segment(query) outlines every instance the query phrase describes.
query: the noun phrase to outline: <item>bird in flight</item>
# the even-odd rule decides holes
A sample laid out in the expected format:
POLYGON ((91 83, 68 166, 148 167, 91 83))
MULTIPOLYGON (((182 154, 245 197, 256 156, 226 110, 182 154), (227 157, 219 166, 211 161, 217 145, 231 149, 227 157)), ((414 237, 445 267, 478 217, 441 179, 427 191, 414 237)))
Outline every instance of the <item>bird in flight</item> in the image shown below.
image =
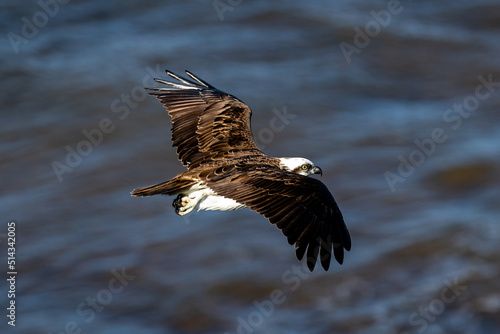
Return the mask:
POLYGON ((237 98, 216 88, 186 70, 189 80, 166 70, 167 74, 178 82, 154 79, 167 87, 151 88, 151 94, 160 100, 172 118, 172 140, 180 161, 188 169, 170 180, 154 185, 138 188, 130 192, 134 196, 169 195, 176 196, 172 203, 177 214, 183 216, 194 210, 232 210, 248 207, 262 215, 281 230, 290 245, 295 245, 296 258, 300 261, 306 254, 306 264, 312 272, 319 256, 323 269, 328 271, 333 254, 338 263, 342 264, 345 250, 349 251, 351 247, 350 236, 336 201, 323 183, 309 176, 313 174, 322 174, 322 170, 308 159, 295 157, 278 158, 267 156, 256 145, 251 132, 251 109, 237 98))

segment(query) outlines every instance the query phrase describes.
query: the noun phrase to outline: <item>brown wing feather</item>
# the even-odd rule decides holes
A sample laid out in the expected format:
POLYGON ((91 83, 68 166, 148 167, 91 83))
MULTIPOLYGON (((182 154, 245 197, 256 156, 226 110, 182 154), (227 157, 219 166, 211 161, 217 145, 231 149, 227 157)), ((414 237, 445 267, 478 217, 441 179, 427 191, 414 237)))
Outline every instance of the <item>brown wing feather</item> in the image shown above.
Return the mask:
POLYGON ((342 265, 345 250, 350 250, 351 244, 349 233, 337 204, 326 186, 318 180, 281 170, 271 161, 275 158, 262 158, 255 162, 241 162, 233 167, 219 168, 202 175, 207 185, 218 194, 235 200, 246 205, 266 217, 282 231, 290 244, 295 244, 297 258, 301 260, 307 250, 307 264, 310 271, 314 269, 318 256, 324 269, 328 270, 331 261, 332 249, 336 260, 342 265))
POLYGON ((250 121, 251 117, 251 111, 249 107, 233 96, 217 89, 190 73, 185 71, 195 82, 176 75, 166 70, 168 75, 179 81, 180 84, 157 79, 156 81, 170 87, 151 89, 153 95, 157 97, 165 107, 172 118, 172 138, 173 146, 177 148, 178 157, 184 165, 192 168, 210 160, 222 160, 234 157, 240 157, 250 155, 263 155, 256 145, 252 137, 250 121))

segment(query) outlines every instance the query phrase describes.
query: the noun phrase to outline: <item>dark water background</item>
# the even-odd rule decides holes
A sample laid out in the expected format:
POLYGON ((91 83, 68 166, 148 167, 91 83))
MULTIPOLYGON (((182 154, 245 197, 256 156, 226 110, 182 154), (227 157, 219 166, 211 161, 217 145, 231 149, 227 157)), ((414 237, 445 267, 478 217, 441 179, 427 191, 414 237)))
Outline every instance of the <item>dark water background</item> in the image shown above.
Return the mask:
POLYGON ((6 325, 7 285, 2 281, 0 333, 370 333, 500 333, 500 173, 500 4, 496 1, 404 1, 391 7, 394 1, 314 1, 222 1, 227 11, 218 14, 213 1, 130 1, 126 2, 76 1, 45 8, 37 1, 2 1, 0 14, 1 130, 1 266, 6 273, 7 222, 17 222, 16 328, 6 325), (242 99, 253 109, 253 132, 260 147, 271 156, 307 156, 324 170, 322 179, 339 202, 352 236, 353 246, 342 266, 332 265, 331 271, 306 272, 279 231, 259 215, 247 209, 231 212, 199 212, 182 219, 174 214, 170 198, 133 198, 128 194, 133 188, 165 180, 184 170, 171 147, 169 118, 155 98, 145 96, 143 86, 153 86, 152 77, 165 77, 165 67, 179 73, 187 68, 213 85, 242 99), (272 118, 287 111, 289 118, 270 131, 272 118), (347 59, 339 46, 354 45, 355 37, 359 47, 347 59), (94 133, 95 146, 86 144, 85 130, 94 133), (388 14, 388 5, 393 13, 376 21, 371 11, 388 14), (68 158, 68 152, 80 149, 86 156, 68 158), (355 29, 371 29, 367 41, 355 29), (54 161, 67 169, 54 172, 54 161), (96 135, 100 124, 106 132, 96 135))

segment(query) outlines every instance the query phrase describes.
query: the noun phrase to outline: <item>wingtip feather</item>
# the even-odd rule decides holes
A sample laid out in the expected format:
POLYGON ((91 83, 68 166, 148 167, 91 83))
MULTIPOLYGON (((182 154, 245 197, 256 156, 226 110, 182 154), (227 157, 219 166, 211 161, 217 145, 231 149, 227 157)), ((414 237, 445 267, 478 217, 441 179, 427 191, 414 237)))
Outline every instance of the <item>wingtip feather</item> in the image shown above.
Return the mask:
POLYGON ((191 78, 197 82, 201 85, 206 87, 209 88, 215 88, 203 80, 196 76, 194 74, 187 70, 185 70, 186 74, 191 78))

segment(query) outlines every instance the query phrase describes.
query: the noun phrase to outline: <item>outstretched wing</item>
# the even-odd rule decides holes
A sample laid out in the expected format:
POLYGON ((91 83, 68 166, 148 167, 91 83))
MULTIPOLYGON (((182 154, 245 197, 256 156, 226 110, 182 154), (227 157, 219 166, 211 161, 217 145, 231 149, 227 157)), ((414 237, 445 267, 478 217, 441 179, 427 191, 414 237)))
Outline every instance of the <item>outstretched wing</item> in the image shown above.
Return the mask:
POLYGON ((290 245, 295 244, 297 258, 301 261, 307 249, 307 264, 310 271, 314 269, 318 256, 324 269, 328 270, 331 261, 332 249, 336 260, 342 265, 345 250, 350 250, 351 246, 350 236, 338 206, 330 192, 323 183, 315 179, 284 171, 273 165, 264 163, 256 164, 240 163, 240 164, 221 167, 201 175, 208 187, 218 194, 244 204, 267 218, 280 229, 287 238, 290 245))
POLYGON ((159 79, 154 80, 159 83, 164 84, 169 87, 149 89, 155 92, 150 93, 158 98, 165 107, 172 119, 172 136, 173 146, 177 148, 177 153, 181 162, 189 168, 196 167, 202 162, 206 162, 210 160, 221 160, 233 157, 241 157, 249 155, 264 155, 257 147, 252 137, 250 121, 251 117, 251 111, 249 107, 233 96, 219 90, 187 71, 185 72, 192 80, 181 77, 169 71, 165 71, 169 76, 176 79, 179 83, 170 82, 159 79))

